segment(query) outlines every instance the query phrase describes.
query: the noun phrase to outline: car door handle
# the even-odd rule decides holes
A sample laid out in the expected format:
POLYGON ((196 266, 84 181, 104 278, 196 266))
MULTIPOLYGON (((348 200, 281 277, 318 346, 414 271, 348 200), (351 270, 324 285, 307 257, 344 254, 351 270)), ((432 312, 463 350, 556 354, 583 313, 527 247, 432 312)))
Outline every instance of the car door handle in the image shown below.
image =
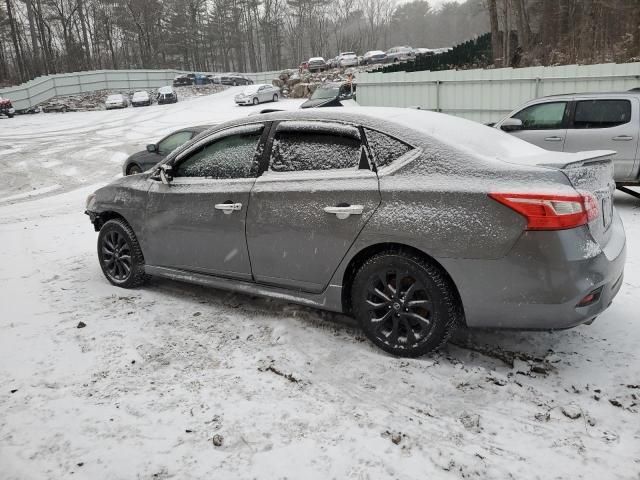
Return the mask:
POLYGON ((361 205, 350 205, 346 206, 328 206, 324 208, 325 213, 335 214, 337 218, 341 219, 345 219, 352 215, 361 215, 365 208, 361 205))
POLYGON ((629 135, 622 135, 611 138, 614 141, 629 141, 633 140, 633 137, 629 135))
POLYGON ((563 137, 557 136, 551 136, 549 137, 545 137, 544 140, 547 141, 554 142, 558 142, 563 140, 563 137))
POLYGON ((223 203, 219 204, 215 204, 215 209, 221 210, 226 214, 230 214, 234 212, 234 211, 238 211, 242 209, 242 204, 240 203, 223 203))

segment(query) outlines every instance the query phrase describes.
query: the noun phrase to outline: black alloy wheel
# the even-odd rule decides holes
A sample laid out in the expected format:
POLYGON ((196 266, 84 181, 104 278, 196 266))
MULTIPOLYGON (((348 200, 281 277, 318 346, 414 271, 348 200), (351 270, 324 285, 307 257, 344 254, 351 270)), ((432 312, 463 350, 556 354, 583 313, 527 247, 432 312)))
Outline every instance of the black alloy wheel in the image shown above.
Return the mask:
POLYGON ((462 320, 462 315, 455 289, 446 275, 440 268, 417 256, 395 252, 385 252, 376 255, 363 264, 356 275, 352 290, 352 304, 354 313, 365 333, 372 342, 384 350, 395 355, 410 357, 416 357, 437 349, 448 340, 458 322, 462 320))
POLYGON ((98 236, 97 249, 101 268, 108 281, 114 285, 126 288, 136 287, 144 283, 147 277, 144 272, 144 260, 141 249, 132 229, 124 220, 118 218, 107 221, 102 227, 98 236))

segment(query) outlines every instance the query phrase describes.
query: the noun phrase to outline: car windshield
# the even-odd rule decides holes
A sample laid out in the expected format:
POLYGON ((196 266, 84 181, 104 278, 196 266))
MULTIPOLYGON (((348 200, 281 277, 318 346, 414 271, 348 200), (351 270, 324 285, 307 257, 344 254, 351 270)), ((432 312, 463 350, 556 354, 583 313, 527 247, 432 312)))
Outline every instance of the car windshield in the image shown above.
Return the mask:
POLYGON ((321 99, 327 99, 334 98, 339 96, 340 86, 331 86, 329 87, 325 87, 317 88, 311 97, 312 100, 321 99))

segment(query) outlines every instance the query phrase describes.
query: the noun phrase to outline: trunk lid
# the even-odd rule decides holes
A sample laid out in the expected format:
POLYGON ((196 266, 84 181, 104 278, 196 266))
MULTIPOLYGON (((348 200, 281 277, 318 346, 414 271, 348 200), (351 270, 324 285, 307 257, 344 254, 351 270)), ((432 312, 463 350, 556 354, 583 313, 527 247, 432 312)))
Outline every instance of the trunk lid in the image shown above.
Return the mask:
POLYGON ((613 163, 611 157, 615 155, 615 151, 592 151, 560 155, 554 154, 545 154, 535 163, 539 166, 557 168, 567 177, 572 185, 578 192, 591 194, 595 198, 599 211, 597 217, 588 224, 591 233, 594 239, 602 246, 607 243, 611 234, 611 226, 613 218, 613 197, 615 190, 615 182, 613 176, 613 163))

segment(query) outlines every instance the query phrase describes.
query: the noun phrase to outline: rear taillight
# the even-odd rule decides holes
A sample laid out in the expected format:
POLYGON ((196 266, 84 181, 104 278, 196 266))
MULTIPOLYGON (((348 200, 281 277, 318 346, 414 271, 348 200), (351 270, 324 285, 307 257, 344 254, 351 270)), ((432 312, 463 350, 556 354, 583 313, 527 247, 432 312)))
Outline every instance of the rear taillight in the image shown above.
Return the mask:
POLYGON ((575 228, 588 223, 598 216, 598 205, 596 199, 589 193, 566 195, 518 193, 490 193, 490 197, 527 218, 527 230, 558 230, 575 228))

